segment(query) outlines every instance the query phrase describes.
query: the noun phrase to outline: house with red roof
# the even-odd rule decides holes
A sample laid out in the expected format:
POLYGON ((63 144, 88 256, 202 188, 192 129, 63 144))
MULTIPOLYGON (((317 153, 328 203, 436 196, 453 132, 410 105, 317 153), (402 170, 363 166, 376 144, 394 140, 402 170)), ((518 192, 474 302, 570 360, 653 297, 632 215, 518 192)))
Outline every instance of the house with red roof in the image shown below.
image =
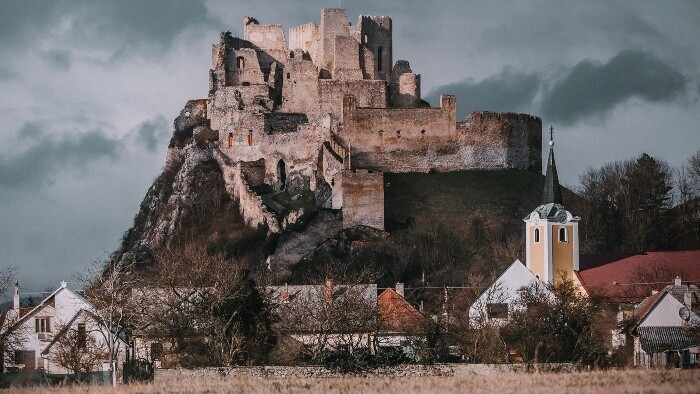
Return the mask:
POLYGON ((402 349, 405 354, 412 355, 415 348, 418 343, 424 340, 430 319, 411 305, 404 297, 404 287, 403 283, 397 283, 395 289, 389 288, 385 289, 377 298, 378 329, 375 336, 376 344, 379 349, 386 348, 402 349))

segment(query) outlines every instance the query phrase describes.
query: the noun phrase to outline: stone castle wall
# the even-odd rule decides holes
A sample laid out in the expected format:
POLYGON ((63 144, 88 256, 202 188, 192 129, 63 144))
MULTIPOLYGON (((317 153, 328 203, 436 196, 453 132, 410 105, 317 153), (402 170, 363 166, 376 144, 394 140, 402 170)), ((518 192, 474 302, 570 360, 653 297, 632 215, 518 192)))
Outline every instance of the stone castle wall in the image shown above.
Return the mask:
POLYGON ((370 226, 382 230, 384 229, 384 186, 383 173, 379 172, 371 172, 364 170, 352 171, 348 170, 342 172, 342 183, 343 225, 344 229, 358 225, 370 226))

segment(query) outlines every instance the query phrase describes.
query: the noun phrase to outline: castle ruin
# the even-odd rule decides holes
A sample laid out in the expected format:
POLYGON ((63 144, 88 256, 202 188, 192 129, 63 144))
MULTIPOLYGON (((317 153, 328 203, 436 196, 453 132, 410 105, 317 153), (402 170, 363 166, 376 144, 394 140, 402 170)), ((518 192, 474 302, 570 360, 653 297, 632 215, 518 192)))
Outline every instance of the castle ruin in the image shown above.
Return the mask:
POLYGON ((520 169, 541 172, 541 119, 526 114, 475 112, 462 121, 456 120, 456 98, 451 95, 441 95, 439 107, 432 107, 421 98, 420 75, 413 72, 407 60, 392 61, 392 19, 384 16, 360 16, 356 25, 350 24, 344 9, 322 9, 320 24, 312 22, 289 29, 288 43, 281 25, 263 25, 250 16, 244 19, 243 39, 222 32, 220 42, 212 46, 212 68, 209 72, 209 96, 205 99, 189 101, 178 120, 201 119, 205 124, 194 129, 195 134, 206 128, 218 133, 218 140, 212 142, 215 157, 222 168, 230 193, 239 199, 243 216, 253 226, 264 224, 272 231, 280 231, 286 221, 275 213, 259 189, 267 185, 267 195, 284 190, 292 195, 312 191, 317 207, 342 210, 344 227, 363 225, 384 229, 384 172, 443 172, 473 169, 520 169))

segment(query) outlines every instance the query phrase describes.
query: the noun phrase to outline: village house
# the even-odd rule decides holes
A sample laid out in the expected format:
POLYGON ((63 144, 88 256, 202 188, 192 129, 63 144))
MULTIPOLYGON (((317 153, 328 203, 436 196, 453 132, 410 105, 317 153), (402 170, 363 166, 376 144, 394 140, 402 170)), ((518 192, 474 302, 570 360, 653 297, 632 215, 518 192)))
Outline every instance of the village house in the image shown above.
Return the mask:
MULTIPOLYGON (((65 375, 73 373, 70 369, 70 363, 63 361, 68 351, 81 355, 86 352, 92 352, 91 358, 94 362, 91 369, 94 372, 106 372, 110 370, 107 342, 107 329, 96 313, 95 307, 78 293, 69 289, 65 280, 58 288, 44 299, 35 308, 20 308, 18 284, 15 285, 13 307, 8 316, 12 316, 8 331, 16 333, 20 349, 16 350, 14 359, 4 360, 4 371, 41 372, 54 375, 65 375), (69 333, 75 334, 69 341, 64 340, 69 333)), ((125 358, 127 346, 125 340, 118 340, 117 365, 121 365, 125 358)))
POLYGON ((631 318, 632 324, 630 328, 630 332, 633 338, 634 360, 634 366, 651 367, 660 366, 693 367, 697 365, 700 352, 700 337, 694 336, 690 329, 692 327, 700 328, 700 319, 698 308, 700 300, 700 292, 697 286, 683 283, 680 277, 676 277, 673 284, 646 298, 634 308, 634 312, 631 318))

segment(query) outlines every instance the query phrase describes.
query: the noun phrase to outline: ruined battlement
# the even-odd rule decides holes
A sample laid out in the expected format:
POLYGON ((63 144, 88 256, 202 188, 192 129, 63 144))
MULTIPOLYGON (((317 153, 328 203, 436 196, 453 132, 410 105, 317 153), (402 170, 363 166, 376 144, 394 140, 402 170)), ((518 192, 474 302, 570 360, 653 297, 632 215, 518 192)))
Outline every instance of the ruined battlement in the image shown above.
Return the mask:
MULTIPOLYGON (((228 162, 239 163, 238 170, 255 168, 255 181, 292 194, 314 191, 318 206, 342 210, 346 226, 367 225, 383 229, 383 172, 442 172, 475 169, 525 169, 538 172, 541 167, 541 120, 527 114, 476 112, 459 122, 456 118, 457 98, 451 95, 441 95, 439 107, 432 107, 421 99, 421 75, 414 72, 406 59, 393 62, 393 20, 386 16, 359 16, 353 27, 344 9, 328 8, 321 10, 320 20, 289 28, 288 40, 280 24, 265 25, 250 16, 243 19, 243 39, 222 32, 220 41, 212 46, 212 67, 209 71, 209 94, 207 99, 188 103, 192 115, 206 118, 209 127, 219 133, 218 151, 228 162)), ((256 212, 250 223, 273 220, 263 210, 251 208, 257 204, 247 188, 239 193, 250 201, 246 212, 256 212)), ((236 179, 249 179, 249 175, 236 175, 236 179)), ((246 185, 238 180, 233 185, 246 185)))

